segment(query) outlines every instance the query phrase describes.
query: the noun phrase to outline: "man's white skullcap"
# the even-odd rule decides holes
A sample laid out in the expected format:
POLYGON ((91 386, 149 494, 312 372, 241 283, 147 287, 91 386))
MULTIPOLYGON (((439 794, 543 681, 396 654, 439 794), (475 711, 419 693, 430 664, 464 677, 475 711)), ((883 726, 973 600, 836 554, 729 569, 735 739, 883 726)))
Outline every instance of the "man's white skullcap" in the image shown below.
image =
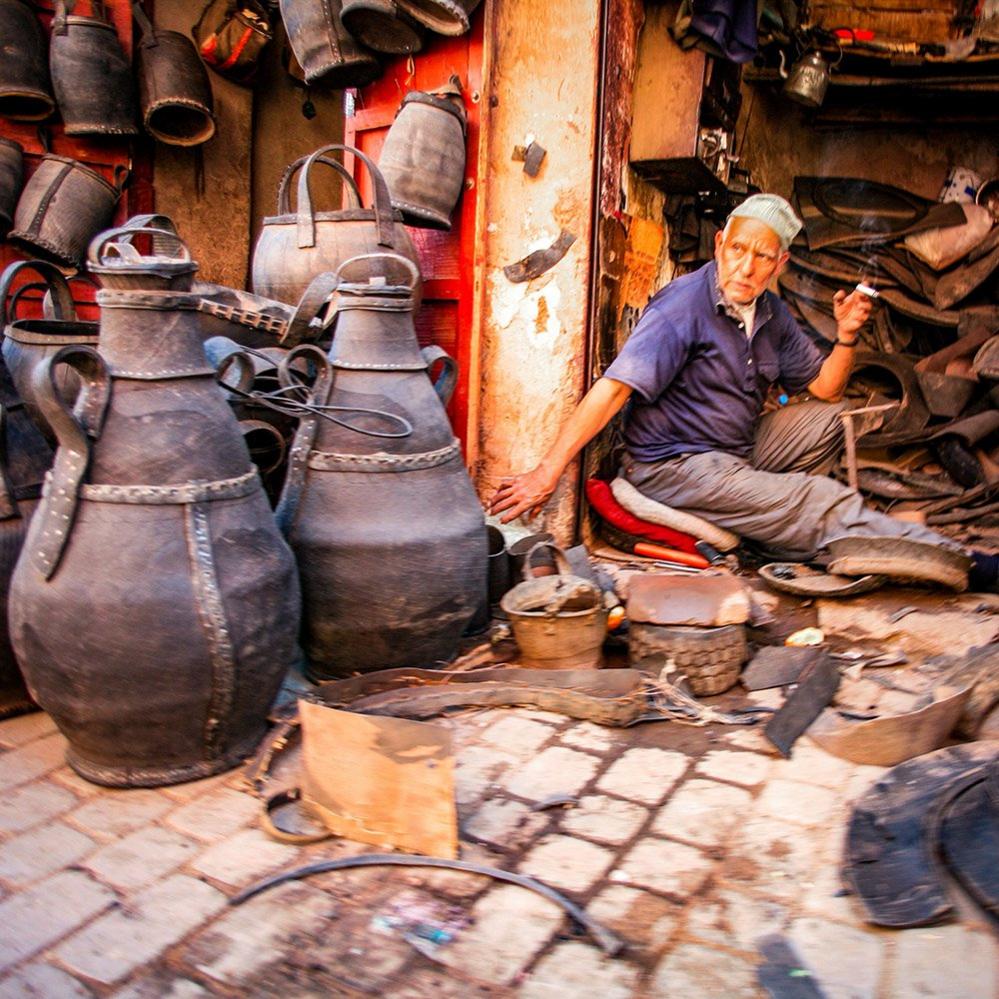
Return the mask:
POLYGON ((775 194, 763 193, 751 195, 730 213, 729 218, 749 218, 765 223, 777 236, 783 249, 787 250, 790 244, 803 227, 803 223, 796 215, 790 204, 783 198, 775 194))

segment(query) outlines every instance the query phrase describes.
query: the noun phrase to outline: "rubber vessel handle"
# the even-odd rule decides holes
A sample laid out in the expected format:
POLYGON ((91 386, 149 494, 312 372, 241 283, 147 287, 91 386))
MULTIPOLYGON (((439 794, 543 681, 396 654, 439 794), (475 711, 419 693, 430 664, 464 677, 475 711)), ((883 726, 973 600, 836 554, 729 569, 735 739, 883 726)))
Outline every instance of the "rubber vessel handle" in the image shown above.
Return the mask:
POLYGON ((309 155, 300 172, 298 181, 297 220, 299 248, 314 247, 316 238, 314 214, 309 186, 309 180, 312 166, 325 153, 339 150, 356 156, 367 168, 374 190, 374 211, 379 245, 395 249, 395 220, 391 197, 387 184, 381 172, 372 160, 358 149, 341 144, 330 144, 321 147, 309 155))
POLYGON ((105 251, 112 245, 117 247, 116 252, 120 258, 142 259, 131 243, 133 236, 141 234, 152 236, 154 240, 154 251, 156 248, 156 240, 161 239, 160 246, 168 239, 176 246, 176 252, 170 255, 174 259, 187 262, 192 259, 187 245, 176 233, 167 229, 147 228, 139 229, 125 225, 102 232, 92 240, 88 248, 87 260, 90 266, 105 266, 107 262, 105 251), (127 246, 128 250, 120 249, 127 246))
POLYGON ((53 306, 56 320, 73 321, 77 319, 74 302, 65 276, 55 265, 43 260, 24 260, 13 263, 6 268, 0 278, 0 319, 5 327, 11 320, 8 311, 8 297, 13 282, 17 275, 26 270, 33 271, 45 280, 48 291, 52 293, 53 306))
POLYGON ((428 371, 439 360, 443 362, 437 378, 433 380, 433 387, 445 408, 449 403, 456 387, 459 375, 459 367, 457 361, 438 345, 430 345, 421 349, 421 353, 428 366, 428 371))
POLYGON ((555 565, 559 575, 574 575, 573 570, 562 549, 552 541, 539 541, 529 549, 525 557, 522 570, 524 581, 534 579, 532 574, 534 555, 541 550, 546 549, 551 551, 555 565))
MULTIPOLYGON (((283 174, 279 184, 277 211, 279 216, 291 215, 290 194, 289 188, 291 180, 297 171, 301 169, 309 158, 307 155, 301 157, 288 166, 283 174)), ((348 188, 352 208, 359 209, 363 207, 360 193, 355 180, 345 166, 337 160, 323 156, 319 158, 316 162, 332 168, 341 175, 348 188)))
MULTIPOLYGON (((419 269, 413 261, 397 253, 389 252, 378 252, 374 253, 362 254, 350 258, 340 264, 336 272, 341 283, 349 283, 348 276, 350 272, 355 266, 363 263, 368 264, 373 261, 380 261, 401 267, 409 276, 409 281, 405 282, 410 291, 414 291, 420 280, 421 274, 419 269)), ((374 269, 369 266, 365 269, 363 277, 366 281, 371 279, 374 269)), ((386 282, 390 279, 385 276, 386 282)))

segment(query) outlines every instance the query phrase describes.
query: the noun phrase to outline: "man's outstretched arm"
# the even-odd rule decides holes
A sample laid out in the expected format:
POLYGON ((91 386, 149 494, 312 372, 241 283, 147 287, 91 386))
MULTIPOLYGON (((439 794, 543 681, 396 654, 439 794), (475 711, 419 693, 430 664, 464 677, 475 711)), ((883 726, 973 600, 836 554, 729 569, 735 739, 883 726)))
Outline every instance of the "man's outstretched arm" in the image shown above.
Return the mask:
POLYGON ((489 502, 489 512, 495 514, 502 513, 501 522, 507 523, 525 512, 537 513, 552 496, 565 469, 576 456, 610 421, 624 406, 633 390, 629 385, 607 378, 600 378, 591 388, 565 423, 554 443, 538 465, 529 472, 503 479, 489 502))

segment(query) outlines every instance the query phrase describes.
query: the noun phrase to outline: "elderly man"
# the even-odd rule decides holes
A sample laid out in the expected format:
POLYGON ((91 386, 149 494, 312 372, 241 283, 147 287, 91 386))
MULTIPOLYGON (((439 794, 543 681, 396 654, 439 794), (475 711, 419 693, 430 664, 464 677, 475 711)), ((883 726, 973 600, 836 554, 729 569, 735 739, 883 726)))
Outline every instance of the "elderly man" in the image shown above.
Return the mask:
POLYGON ((860 292, 837 292, 832 301, 838 337, 827 357, 798 327, 785 305, 767 287, 788 262, 788 246, 802 226, 788 202, 773 194, 752 195, 731 213, 723 231, 716 236, 714 260, 694 273, 676 279, 653 297, 621 352, 579 404, 540 463, 529 472, 502 481, 489 505, 506 522, 525 512, 536 513, 552 495, 565 468, 581 450, 628 403, 623 432, 626 452, 622 473, 641 493, 670 506, 686 510, 789 557, 810 558, 830 539, 845 534, 904 536, 954 548, 953 542, 921 526, 893 519, 866 507, 858 493, 819 473, 829 472, 842 447, 841 400, 852 366, 859 330, 869 317, 872 302, 860 292), (807 390, 815 399, 784 407, 761 417, 765 397, 776 382, 791 394, 807 390))

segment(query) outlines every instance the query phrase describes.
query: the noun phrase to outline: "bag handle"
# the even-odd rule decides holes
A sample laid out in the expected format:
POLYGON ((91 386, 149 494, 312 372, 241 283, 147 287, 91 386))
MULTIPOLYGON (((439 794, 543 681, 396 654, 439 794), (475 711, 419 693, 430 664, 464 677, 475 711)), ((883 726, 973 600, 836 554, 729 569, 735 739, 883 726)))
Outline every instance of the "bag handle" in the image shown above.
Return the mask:
POLYGON ((54 264, 43 260, 24 260, 14 262, 5 269, 0 279, 0 320, 5 328, 12 320, 9 316, 7 300, 13 282, 17 275, 26 270, 33 271, 44 279, 48 290, 51 294, 55 318, 64 321, 75 321, 77 317, 72 295, 64 275, 54 264))
MULTIPOLYGON (((412 293, 419 283, 421 275, 418 266, 411 260, 398 253, 388 252, 377 252, 357 255, 342 262, 337 269, 336 273, 341 283, 350 283, 348 276, 356 265, 369 264, 373 261, 379 261, 385 264, 398 266, 409 275, 409 282, 403 281, 412 293)), ((367 267, 363 276, 363 280, 369 280, 373 275, 373 268, 367 267)), ((382 272, 389 270, 386 265, 382 272)))
POLYGON ((41 414, 59 442, 44 503, 36 513, 42 522, 29 558, 45 579, 50 579, 58 567, 71 531, 78 503, 79 489, 90 463, 92 441, 100 437, 110 397, 111 381, 107 366, 97 351, 86 345, 70 345, 39 361, 32 374, 32 390, 41 414), (81 390, 72 410, 63 399, 57 383, 57 369, 65 364, 77 371, 81 379, 81 390))
POLYGON ((458 381, 459 369, 458 362, 442 348, 438 345, 430 345, 421 349, 421 355, 427 363, 429 377, 429 369, 439 360, 443 362, 437 378, 432 380, 435 391, 445 407, 449 404, 458 381))
POLYGON ((44 297, 48 291, 48 284, 41 282, 29 282, 22 285, 14 291, 9 300, 8 310, 11 318, 10 322, 18 322, 18 317, 17 312, 22 296, 30 292, 40 292, 43 299, 43 316, 46 318, 54 318, 54 309, 47 310, 53 314, 49 316, 45 316, 46 309, 44 303, 44 297))
POLYGON ((303 294, 288 325, 279 339, 280 346, 287 348, 294 348, 308 338, 311 324, 335 291, 339 283, 338 273, 324 272, 313 278, 303 294))
POLYGON ((287 448, 286 442, 280 431, 272 424, 262 420, 254 419, 246 419, 238 421, 239 428, 249 449, 248 437, 254 433, 262 433, 272 438, 272 447, 276 455, 271 464, 260 469, 261 475, 267 475, 273 473, 280 467, 284 460, 287 448))
POLYGON ((531 571, 533 567, 533 559, 536 553, 543 549, 547 549, 551 551, 556 568, 559 575, 574 575, 573 570, 562 549, 552 541, 543 540, 538 542, 530 548, 525 557, 522 570, 524 580, 528 581, 534 578, 531 571))
POLYGON ((132 12, 134 20, 138 24, 140 31, 140 45, 147 48, 156 46, 158 42, 154 28, 142 6, 140 0, 135 0, 132 4, 132 12))
POLYGON ((177 234, 175 230, 163 228, 138 227, 127 224, 104 231, 92 240, 88 248, 87 260, 90 267, 108 266, 111 249, 121 259, 138 260, 142 259, 131 242, 133 237, 140 234, 153 236, 154 251, 168 240, 174 244, 175 252, 166 255, 183 262, 190 262, 192 258, 186 244, 177 234))
POLYGON ((340 144, 329 144, 319 148, 307 158, 299 174, 297 208, 298 248, 314 247, 316 239, 314 214, 309 187, 309 179, 312 166, 324 153, 336 151, 353 154, 366 166, 374 188, 374 210, 379 246, 395 249, 395 221, 390 192, 382 173, 369 157, 356 148, 340 144))
POLYGON ((76 0, 56 0, 54 7, 54 16, 52 24, 52 31, 53 35, 65 36, 68 32, 68 25, 67 18, 68 14, 72 12, 76 5, 76 0))
MULTIPOLYGON (((279 216, 291 214, 289 185, 293 176, 305 163, 310 158, 306 155, 301 157, 288 166, 282 176, 279 187, 277 212, 279 216)), ((320 157, 316 162, 333 168, 341 175, 347 185, 353 208, 360 209, 362 205, 360 193, 355 180, 343 164, 334 159, 326 157, 320 157)))

